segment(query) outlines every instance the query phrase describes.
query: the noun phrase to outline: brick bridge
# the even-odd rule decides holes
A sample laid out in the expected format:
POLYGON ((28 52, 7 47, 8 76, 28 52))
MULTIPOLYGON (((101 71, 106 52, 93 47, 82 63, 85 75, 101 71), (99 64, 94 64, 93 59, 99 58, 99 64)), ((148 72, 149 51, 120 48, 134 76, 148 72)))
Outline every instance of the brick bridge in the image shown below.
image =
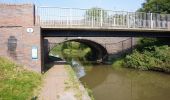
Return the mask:
POLYGON ((75 41, 87 44, 98 54, 98 59, 103 58, 108 55, 118 53, 121 51, 127 50, 133 46, 135 40, 129 37, 170 37, 170 15, 168 14, 164 15, 160 14, 144 13, 137 13, 119 12, 107 11, 100 9, 96 11, 89 13, 87 9, 60 8, 50 7, 37 7, 36 9, 34 5, 26 4, 19 5, 5 4, 0 4, 0 56, 8 57, 20 64, 22 64, 38 72, 43 71, 45 59, 47 55, 48 48, 45 41, 48 40, 50 45, 54 47, 57 43, 61 43, 67 41, 75 41), (80 13, 74 13, 78 11, 80 13), (104 15, 105 12, 108 15, 104 15), (91 16, 85 16, 89 14, 91 16), (97 17, 95 16, 97 12, 97 17))
MULTIPOLYGON (((61 43, 63 43, 69 41, 73 41, 77 42, 82 43, 90 47, 92 51, 92 52, 96 58, 95 59, 99 61, 103 61, 106 60, 106 61, 112 57, 116 57, 127 51, 130 51, 135 43, 136 43, 136 39, 129 37, 98 37, 45 37, 44 43, 44 47, 49 49, 46 49, 45 55, 48 56, 51 49, 61 43)), ((46 57, 44 58, 49 58, 47 57, 46 57)))

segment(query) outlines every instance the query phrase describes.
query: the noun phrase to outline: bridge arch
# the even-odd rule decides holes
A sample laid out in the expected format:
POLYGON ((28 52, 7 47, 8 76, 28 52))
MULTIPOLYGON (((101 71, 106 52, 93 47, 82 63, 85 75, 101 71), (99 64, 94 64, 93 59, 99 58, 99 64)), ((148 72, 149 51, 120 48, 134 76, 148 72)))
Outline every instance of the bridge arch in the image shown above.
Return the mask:
POLYGON ((48 55, 49 54, 51 50, 59 44, 67 42, 72 42, 72 41, 81 43, 87 45, 90 49, 91 47, 92 53, 93 58, 94 56, 93 60, 100 61, 102 61, 106 59, 108 54, 108 52, 106 48, 101 44, 91 40, 87 39, 80 39, 76 38, 74 39, 64 40, 63 42, 52 44, 54 45, 50 45, 51 40, 48 45, 50 46, 48 51, 48 55))

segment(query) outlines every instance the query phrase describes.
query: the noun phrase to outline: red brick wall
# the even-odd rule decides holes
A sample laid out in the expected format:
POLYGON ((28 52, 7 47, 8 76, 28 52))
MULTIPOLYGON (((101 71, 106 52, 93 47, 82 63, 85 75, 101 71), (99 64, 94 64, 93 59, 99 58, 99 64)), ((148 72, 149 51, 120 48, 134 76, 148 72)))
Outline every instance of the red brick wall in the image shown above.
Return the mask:
POLYGON ((35 9, 34 5, 27 4, 21 5, 10 5, 0 4, 0 26, 30 26, 34 25, 34 11, 35 13, 34 9, 35 9))
POLYGON ((4 56, 12 59, 18 63, 26 66, 38 72, 41 72, 42 61, 41 60, 41 34, 41 30, 39 26, 35 26, 34 23, 34 5, 26 5, 28 4, 20 5, 5 5, 0 4, 0 56, 4 56), (14 53, 11 54, 8 49, 8 40, 11 35, 17 39, 17 47, 14 53), (33 60, 31 55, 32 47, 35 46, 38 48, 38 58, 37 60, 33 60), (28 33, 27 30, 27 28, 33 28, 34 31, 32 33, 28 33))
POLYGON ((33 33, 27 33, 26 31, 27 27, 2 27, 4 28, 0 28, 0 56, 2 56, 7 57, 12 59, 18 63, 26 66, 33 69, 34 70, 38 72, 41 72, 41 40, 40 31, 40 27, 31 27, 35 30, 34 31, 33 33), (8 49, 8 40, 10 36, 14 36, 17 40, 17 46, 15 54, 11 54, 8 49), (36 60, 32 60, 31 51, 33 46, 36 46, 38 49, 38 59, 36 60))
POLYGON ((41 34, 40 34, 41 32, 40 27, 31 27, 35 30, 34 31, 33 33, 27 33, 26 31, 27 27, 23 27, 23 33, 22 31, 23 35, 23 41, 22 41, 24 45, 24 47, 22 47, 24 50, 24 54, 25 54, 23 59, 24 59, 23 65, 24 64, 30 67, 35 70, 40 72, 41 70, 41 64, 42 66, 41 62, 42 64, 41 59, 41 53, 42 55, 41 50, 41 34), (38 58, 37 60, 33 60, 32 57, 32 47, 35 46, 38 48, 38 58))

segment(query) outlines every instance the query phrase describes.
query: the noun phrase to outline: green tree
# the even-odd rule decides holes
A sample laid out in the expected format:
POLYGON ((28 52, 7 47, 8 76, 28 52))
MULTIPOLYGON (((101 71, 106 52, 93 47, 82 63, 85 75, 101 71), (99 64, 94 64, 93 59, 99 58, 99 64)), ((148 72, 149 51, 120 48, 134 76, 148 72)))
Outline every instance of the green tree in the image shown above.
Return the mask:
POLYGON ((146 2, 142 4, 142 9, 141 7, 138 11, 146 12, 161 13, 170 13, 170 0, 146 0, 146 2))
POLYGON ((77 42, 71 41, 67 41, 69 42, 65 42, 61 44, 55 46, 50 52, 50 53, 54 55, 58 55, 62 58, 66 59, 67 61, 71 61, 72 57, 73 58, 81 60, 86 60, 90 55, 91 57, 91 50, 87 45, 77 42))
MULTIPOLYGON (((169 14, 170 13, 170 0, 146 0, 145 3, 142 4, 142 8, 141 8, 137 11, 146 12, 158 13, 162 13, 160 16, 160 20, 164 20, 167 19, 169 22, 170 18, 169 15, 168 15, 166 19, 166 17, 164 14, 169 14)), ((162 43, 165 43, 166 44, 170 42, 170 40, 166 38, 158 38, 158 41, 162 43)))
POLYGON ((104 9, 96 7, 94 7, 92 8, 88 10, 87 9, 85 16, 86 14, 86 20, 87 18, 90 22, 91 20, 100 22, 101 20, 102 18, 102 20, 106 19, 107 15, 107 13, 104 9))

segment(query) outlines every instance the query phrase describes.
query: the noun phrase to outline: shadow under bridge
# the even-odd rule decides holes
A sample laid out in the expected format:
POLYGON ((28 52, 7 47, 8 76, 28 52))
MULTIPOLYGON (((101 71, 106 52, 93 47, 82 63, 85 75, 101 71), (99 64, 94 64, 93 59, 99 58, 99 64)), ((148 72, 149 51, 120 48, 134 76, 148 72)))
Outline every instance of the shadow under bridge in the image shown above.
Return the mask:
POLYGON ((88 57, 88 60, 92 61, 96 61, 101 62, 107 59, 108 53, 106 49, 103 44, 98 43, 94 41, 86 39, 73 39, 65 40, 62 42, 58 43, 54 43, 50 41, 49 43, 47 39, 45 39, 46 41, 47 42, 44 44, 48 44, 48 51, 47 55, 49 55, 50 51, 55 47, 60 44, 67 42, 72 42, 72 41, 81 43, 86 45, 90 48, 92 53, 90 57, 88 57))

